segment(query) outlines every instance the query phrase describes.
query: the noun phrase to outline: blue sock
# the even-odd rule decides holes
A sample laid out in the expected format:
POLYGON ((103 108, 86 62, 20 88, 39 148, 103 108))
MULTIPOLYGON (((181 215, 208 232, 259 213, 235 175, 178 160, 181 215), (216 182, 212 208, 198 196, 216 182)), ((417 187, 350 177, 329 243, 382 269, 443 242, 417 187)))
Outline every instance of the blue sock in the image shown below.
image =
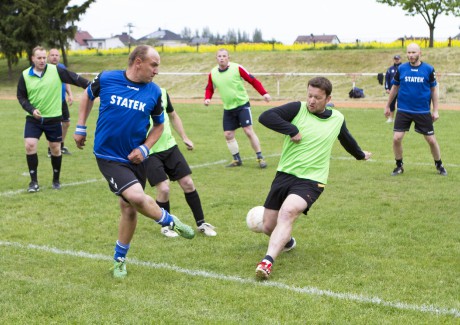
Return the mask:
POLYGON ((162 226, 162 227, 169 226, 170 226, 171 222, 173 222, 173 218, 172 217, 166 210, 162 208, 162 216, 160 220, 156 222, 162 226))
POLYGON ((126 259, 125 258, 130 247, 130 244, 123 244, 121 243, 117 240, 115 247, 115 251, 114 258, 115 261, 118 261, 119 258, 124 259, 126 259))

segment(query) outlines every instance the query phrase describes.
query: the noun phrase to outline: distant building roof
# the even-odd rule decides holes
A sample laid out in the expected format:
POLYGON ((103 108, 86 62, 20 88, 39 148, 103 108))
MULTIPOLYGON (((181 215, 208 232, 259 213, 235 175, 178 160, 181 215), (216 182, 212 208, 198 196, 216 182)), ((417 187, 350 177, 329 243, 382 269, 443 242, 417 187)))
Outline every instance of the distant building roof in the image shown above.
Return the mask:
POLYGON ((166 41, 166 40, 173 41, 183 41, 183 40, 180 35, 174 33, 168 30, 163 30, 159 29, 159 30, 144 36, 138 40, 156 39, 166 41))
POLYGON ((117 35, 113 37, 118 37, 122 43, 126 45, 131 44, 135 44, 138 42, 134 38, 128 35, 128 33, 124 32, 120 35, 117 35))
POLYGON ((93 39, 93 37, 86 31, 77 31, 74 38, 75 42, 76 42, 81 46, 86 46, 87 44, 87 40, 93 39))
POLYGON ((337 44, 335 43, 340 43, 340 41, 336 35, 316 35, 310 34, 312 35, 304 36, 298 36, 296 40, 295 39, 295 43, 312 43, 316 42, 321 43, 332 43, 337 44))

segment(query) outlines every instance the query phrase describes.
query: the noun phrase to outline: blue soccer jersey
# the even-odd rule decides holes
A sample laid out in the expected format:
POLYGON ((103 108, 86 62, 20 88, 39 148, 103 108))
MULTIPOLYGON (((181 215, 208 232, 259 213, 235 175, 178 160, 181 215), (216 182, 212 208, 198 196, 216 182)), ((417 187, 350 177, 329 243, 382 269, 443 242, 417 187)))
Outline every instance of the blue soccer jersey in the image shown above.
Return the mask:
POLYGON ((423 114, 430 113, 431 93, 431 88, 437 86, 436 75, 434 68, 430 65, 423 62, 418 66, 413 66, 408 62, 400 65, 396 74, 393 79, 392 84, 399 86, 398 97, 398 111, 414 114, 423 114))
POLYGON ((100 101, 99 114, 96 127, 94 146, 94 154, 98 158, 126 163, 130 163, 128 156, 132 150, 143 144, 150 126, 150 116, 156 124, 164 124, 164 116, 163 109, 161 105, 161 91, 159 87, 152 82, 148 83, 136 83, 129 80, 126 76, 125 71, 119 70, 113 71, 105 71, 98 75, 87 89, 90 100, 94 100, 96 97, 100 97, 100 101))

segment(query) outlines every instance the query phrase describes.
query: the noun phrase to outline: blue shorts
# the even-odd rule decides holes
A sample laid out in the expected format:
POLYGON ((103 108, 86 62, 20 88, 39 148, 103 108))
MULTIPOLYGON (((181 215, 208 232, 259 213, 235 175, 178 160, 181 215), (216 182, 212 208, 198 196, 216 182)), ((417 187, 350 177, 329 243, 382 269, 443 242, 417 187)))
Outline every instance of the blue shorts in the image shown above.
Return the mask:
POLYGON ((325 185, 311 180, 299 178, 293 175, 281 172, 277 172, 275 178, 272 183, 271 188, 264 204, 265 208, 278 211, 281 207, 288 195, 295 194, 299 196, 305 200, 307 204, 307 208, 302 213, 306 215, 310 208, 323 192, 325 185))
POLYGON ((24 131, 24 138, 33 138, 40 139, 41 135, 45 132, 46 139, 50 142, 62 142, 62 128, 60 118, 57 120, 54 119, 49 121, 43 120, 45 121, 34 119, 36 118, 28 117, 27 116, 24 131))
POLYGON ((169 149, 158 153, 151 154, 147 160, 145 161, 147 177, 150 185, 153 186, 166 180, 169 178, 172 181, 176 181, 192 173, 190 168, 183 155, 176 144, 175 146, 169 149))
POLYGON ((238 107, 234 109, 226 110, 224 108, 223 117, 223 131, 232 131, 237 129, 240 127, 245 127, 253 124, 252 121, 252 116, 249 102, 245 104, 238 107))

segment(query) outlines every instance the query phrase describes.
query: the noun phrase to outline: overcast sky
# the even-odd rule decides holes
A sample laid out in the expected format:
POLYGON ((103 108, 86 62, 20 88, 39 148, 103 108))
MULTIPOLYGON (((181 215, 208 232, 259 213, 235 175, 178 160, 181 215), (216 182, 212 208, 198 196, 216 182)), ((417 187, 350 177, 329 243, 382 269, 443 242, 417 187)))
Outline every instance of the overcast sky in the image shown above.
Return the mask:
MULTIPOLYGON (((251 39, 255 29, 260 29, 265 40, 275 39, 289 45, 300 35, 336 34, 342 42, 353 42, 357 39, 364 41, 376 41, 390 42, 402 36, 429 37, 429 29, 422 16, 407 16, 401 8, 378 3, 374 0, 315 0, 294 1, 266 0, 262 1, 250 0, 215 1, 207 0, 96 0, 82 17, 78 25, 81 30, 88 31, 94 38, 102 38, 127 32, 129 23, 134 25, 131 35, 137 39, 161 28, 180 34, 185 27, 190 28, 194 36, 196 29, 201 34, 203 28, 208 27, 213 34, 225 35, 229 29, 247 33, 251 39)), ((460 17, 442 15, 437 18, 435 32, 435 39, 443 41, 460 33, 460 17)), ((71 0, 70 5, 82 4, 83 0, 71 0)))

